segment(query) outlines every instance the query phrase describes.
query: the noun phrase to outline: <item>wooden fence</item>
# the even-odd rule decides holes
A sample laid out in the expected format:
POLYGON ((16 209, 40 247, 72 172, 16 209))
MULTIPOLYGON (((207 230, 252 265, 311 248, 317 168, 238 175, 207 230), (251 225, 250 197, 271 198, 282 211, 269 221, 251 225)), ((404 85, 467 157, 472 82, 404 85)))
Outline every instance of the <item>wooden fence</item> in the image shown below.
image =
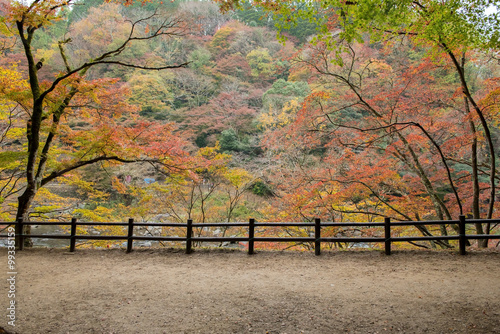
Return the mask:
MULTIPOLYGON (((49 225, 70 226, 70 234, 49 235, 25 234, 16 235, 18 249, 23 250, 24 238, 69 239, 69 251, 74 253, 77 240, 110 240, 117 241, 122 240, 127 242, 127 252, 132 252, 134 240, 153 241, 170 241, 185 242, 185 250, 187 254, 192 252, 193 242, 248 242, 248 254, 254 254, 255 243, 261 242, 310 243, 314 245, 315 255, 321 255, 321 243, 384 243, 386 256, 391 254, 391 245, 396 242, 433 241, 444 241, 459 240, 459 253, 465 256, 468 240, 477 239, 500 239, 500 235, 488 235, 466 234, 466 224, 500 224, 500 219, 484 220, 467 219, 460 215, 459 220, 439 221, 412 221, 393 222, 387 217, 383 223, 321 222, 320 218, 310 223, 280 223, 258 222, 251 218, 247 223, 208 223, 198 224, 189 219, 186 224, 172 223, 136 223, 133 219, 129 219, 128 223, 101 223, 79 222, 74 218, 69 222, 25 222, 20 219, 15 223, 9 222, 0 223, 0 225, 17 225, 17 231, 23 231, 24 225, 49 225), (459 227, 458 235, 438 236, 419 236, 397 237, 390 236, 392 227, 401 226, 448 225, 456 223, 459 227), (327 227, 379 227, 384 229, 384 237, 323 237, 321 231, 327 227), (255 227, 307 227, 314 228, 314 237, 255 237, 255 227), (205 228, 207 227, 234 227, 247 228, 248 232, 247 237, 193 237, 193 228, 205 228), (126 236, 90 235, 77 234, 77 226, 123 226, 128 227, 126 236), (134 234, 134 227, 171 227, 184 228, 186 232, 186 237, 170 236, 138 236, 134 234)), ((4 233, 1 237, 8 237, 4 233)))

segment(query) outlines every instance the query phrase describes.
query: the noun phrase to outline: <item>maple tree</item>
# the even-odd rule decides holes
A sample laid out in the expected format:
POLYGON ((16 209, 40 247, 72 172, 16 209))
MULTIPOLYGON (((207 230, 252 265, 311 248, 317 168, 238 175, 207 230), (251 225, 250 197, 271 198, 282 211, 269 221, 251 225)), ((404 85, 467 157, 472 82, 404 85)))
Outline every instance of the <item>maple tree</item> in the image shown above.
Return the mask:
POLYGON ((241 80, 249 79, 250 75, 251 69, 246 59, 240 52, 227 56, 221 59, 217 62, 216 69, 217 73, 221 73, 222 75, 231 76, 235 77, 241 80))
POLYGON ((240 134, 246 134, 251 132, 251 121, 255 116, 257 112, 255 108, 250 108, 245 100, 245 91, 239 92, 223 92, 206 104, 191 110, 189 121, 191 127, 198 130, 197 135, 204 134, 206 138, 216 133, 220 133, 226 129, 232 130, 235 135, 240 134))
POLYGON ((67 38, 58 42, 59 56, 63 65, 59 73, 55 74, 50 81, 40 81, 39 72, 43 65, 43 58, 37 61, 33 43, 36 34, 43 28, 62 18, 71 1, 43 1, 37 0, 29 4, 13 2, 7 4, 5 24, 14 32, 21 43, 27 69, 28 88, 22 99, 16 98, 12 100, 23 107, 26 139, 22 167, 25 180, 18 201, 16 217, 28 219, 29 209, 40 188, 52 181, 84 166, 102 162, 119 162, 126 163, 144 161, 158 163, 167 168, 179 167, 185 154, 182 150, 183 142, 172 134, 172 124, 160 125, 134 120, 135 109, 123 100, 127 93, 124 87, 120 87, 115 79, 87 79, 90 70, 97 65, 112 65, 145 70, 158 70, 184 67, 187 63, 153 65, 129 62, 121 56, 135 43, 182 34, 184 28, 179 18, 164 16, 154 12, 133 21, 128 21, 124 18, 114 18, 122 20, 120 38, 109 40, 101 40, 96 49, 89 48, 86 59, 76 59, 66 48, 73 40, 67 38), (70 119, 83 119, 87 126, 79 129, 71 126, 70 119))
MULTIPOLYGON (((471 173, 455 163, 459 155, 463 164, 472 139, 458 118, 467 119, 468 113, 457 113, 461 105, 451 88, 440 82, 442 68, 425 59, 422 63, 413 64, 394 57, 387 63, 382 57, 387 58, 385 52, 357 44, 352 46, 350 52, 343 53, 343 61, 351 65, 346 68, 329 61, 329 57, 337 56, 322 45, 312 46, 297 58, 300 70, 306 65, 320 75, 311 85, 315 90, 306 100, 301 110, 261 117, 261 121, 268 131, 267 147, 286 160, 286 170, 292 165, 300 166, 289 173, 301 175, 297 181, 287 182, 287 195, 280 205, 288 204, 278 212, 287 212, 289 218, 301 216, 309 221, 316 217, 335 217, 334 212, 344 220, 346 214, 367 215, 363 220, 370 220, 378 216, 387 216, 401 220, 420 220, 424 214, 427 218, 450 219, 455 215, 470 211, 470 187, 471 173), (305 185, 311 188, 305 192, 305 185)), ((484 204, 485 194, 482 190, 480 197, 484 204)), ((393 54, 399 53, 391 46, 393 54)), ((427 230, 421 230, 426 235, 430 234, 427 230)), ((294 179, 290 176, 281 179, 294 179)), ((447 230, 437 231, 446 234, 447 230)))

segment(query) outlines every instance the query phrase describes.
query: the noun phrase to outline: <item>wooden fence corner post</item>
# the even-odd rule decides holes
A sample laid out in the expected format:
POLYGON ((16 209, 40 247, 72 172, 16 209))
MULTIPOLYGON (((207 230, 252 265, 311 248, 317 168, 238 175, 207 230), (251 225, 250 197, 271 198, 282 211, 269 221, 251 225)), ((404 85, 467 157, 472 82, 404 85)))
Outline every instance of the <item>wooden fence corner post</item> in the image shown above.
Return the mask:
POLYGON ((128 225, 127 245, 127 253, 129 253, 132 251, 133 247, 133 238, 134 220, 133 218, 129 218, 128 225))
POLYGON ((321 254, 321 219, 317 218, 315 220, 315 255, 318 256, 321 254))
POLYGON ((23 218, 18 218, 16 224, 16 233, 15 240, 16 248, 19 250, 23 250, 24 246, 24 225, 23 218))
POLYGON ((192 225, 193 221, 190 219, 187 220, 186 240, 186 254, 188 254, 192 253, 192 239, 191 241, 192 235, 192 225))
POLYGON ((76 234, 77 224, 77 220, 76 218, 72 218, 71 220, 71 224, 70 241, 70 252, 74 252, 75 251, 76 243, 76 234))
POLYGON ((460 215, 459 218, 459 251, 460 255, 465 255, 467 254, 466 249, 467 240, 466 235, 466 218, 464 215, 460 215))
POLYGON ((385 240, 385 254, 387 255, 391 255, 391 220, 389 217, 385 217, 384 220, 385 240))
POLYGON ((249 224, 248 243, 248 254, 250 255, 254 254, 254 245, 255 227, 255 219, 251 218, 250 220, 249 218, 249 224))

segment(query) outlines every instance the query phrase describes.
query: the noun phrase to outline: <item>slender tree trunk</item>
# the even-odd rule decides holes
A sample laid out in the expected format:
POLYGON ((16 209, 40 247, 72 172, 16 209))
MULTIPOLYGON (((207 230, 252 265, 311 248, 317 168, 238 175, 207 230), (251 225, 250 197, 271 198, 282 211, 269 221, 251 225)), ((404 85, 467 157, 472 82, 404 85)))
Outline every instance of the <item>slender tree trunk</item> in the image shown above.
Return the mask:
MULTIPOLYGON (((486 219, 492 219, 496 194, 495 173, 496 175, 496 155, 495 148, 493 144, 492 136, 487 122, 481 110, 473 98, 468 86, 465 76, 465 54, 462 54, 461 65, 451 50, 447 48, 447 46, 443 44, 443 46, 455 66, 461 82, 463 92, 466 98, 471 104, 473 108, 480 120, 488 146, 490 158, 490 192, 488 213, 486 219)), ((488 248, 487 247, 489 239, 484 239, 479 242, 480 247, 488 248)), ((486 227, 486 234, 490 234, 490 223, 488 223, 486 227)), ((476 230, 478 227, 476 224, 476 230)), ((467 107, 468 109, 468 102, 467 107)))
MULTIPOLYGON (((462 55, 461 64, 458 61, 456 57, 450 49, 445 44, 441 44, 446 51, 453 63, 458 73, 464 95, 469 101, 480 120, 488 146, 490 158, 490 199, 488 213, 486 218, 491 219, 493 214, 495 199, 495 193, 496 187, 495 183, 496 165, 496 154, 490 130, 487 122, 482 111, 473 98, 467 83, 465 75, 465 55, 462 55)), ((485 232, 489 234, 489 231, 485 232)))
POLYGON ((471 131, 473 134, 473 141, 471 147, 471 156, 472 170, 473 192, 473 196, 472 211, 474 219, 480 219, 480 211, 479 200, 480 194, 478 172, 477 149, 477 135, 476 131, 475 126, 472 120, 469 121, 471 131))
MULTIPOLYGON (((477 133, 475 125, 473 121, 469 119, 470 130, 473 135, 473 139, 471 147, 472 178, 473 184, 473 194, 472 211, 474 219, 480 219, 480 208, 479 201, 480 193, 478 171, 477 148, 477 133)), ((483 225, 479 223, 475 224, 476 234, 484 234, 483 225)), ((478 240, 478 246, 481 248, 487 248, 488 242, 487 240, 478 240)), ((470 114, 470 110, 467 97, 464 97, 465 105, 467 113, 470 114)))

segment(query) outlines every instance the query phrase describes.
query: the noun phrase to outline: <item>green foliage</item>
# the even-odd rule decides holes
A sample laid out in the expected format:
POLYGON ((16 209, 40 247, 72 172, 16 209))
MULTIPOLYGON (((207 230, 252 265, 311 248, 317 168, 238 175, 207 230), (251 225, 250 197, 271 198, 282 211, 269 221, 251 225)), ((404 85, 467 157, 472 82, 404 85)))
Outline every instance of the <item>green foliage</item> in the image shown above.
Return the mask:
POLYGON ((5 17, 1 16, 3 17, 0 17, 0 35, 7 36, 12 36, 12 34, 9 30, 8 26, 5 23, 5 17))
POLYGON ((254 217, 255 211, 251 209, 247 202, 246 201, 236 206, 232 212, 232 220, 235 221, 240 221, 247 220, 249 216, 250 217, 254 217))
POLYGON ((271 99, 279 98, 285 100, 283 101, 288 101, 294 98, 303 98, 310 94, 311 90, 306 82, 293 82, 287 81, 283 79, 278 79, 273 83, 271 88, 264 93, 263 98, 264 104, 269 103, 271 99))
POLYGON ((277 9, 279 25, 282 32, 297 24, 301 20, 316 21, 320 32, 318 40, 327 41, 331 48, 338 49, 339 45, 335 43, 337 37, 349 42, 362 41, 364 33, 369 32, 371 40, 382 40, 395 36, 408 34, 424 45, 430 44, 444 46, 450 50, 465 50, 470 48, 493 49, 499 48, 500 26, 499 7, 488 0, 459 0, 443 1, 431 0, 420 3, 410 0, 396 0, 380 2, 379 0, 363 0, 354 2, 338 0, 315 1, 299 0, 292 3, 282 3, 277 9), (334 34, 330 33, 331 22, 315 20, 317 15, 325 11, 330 12, 330 18, 337 18, 334 23, 342 29, 334 34), (497 10, 487 11, 488 6, 493 6, 497 10))
POLYGON ((281 31, 296 38, 297 38, 300 43, 306 43, 309 38, 317 33, 317 25, 316 21, 321 21, 325 22, 326 21, 325 17, 319 16, 321 15, 316 15, 314 20, 310 21, 312 20, 302 18, 298 18, 297 22, 293 26, 286 30, 281 31))
POLYGON ((143 105, 139 114, 142 116, 151 119, 162 121, 162 120, 166 120, 169 119, 168 114, 165 110, 155 106, 151 105, 143 105))
POLYGON ((242 22, 243 22, 252 27, 261 26, 269 28, 273 28, 275 23, 269 15, 261 8, 253 5, 248 1, 243 1, 239 7, 235 10, 234 14, 235 18, 242 22))
POLYGON ((202 148, 208 146, 208 142, 207 140, 208 134, 204 133, 200 133, 195 139, 195 145, 196 143, 197 147, 202 148))
POLYGON ((274 195, 274 194, 270 186, 266 183, 259 179, 260 180, 255 181, 253 185, 252 185, 250 189, 253 194, 263 197, 270 197, 274 195))
POLYGON ((252 51, 248 54, 246 58, 251 68, 251 75, 254 77, 268 78, 275 73, 275 66, 272 58, 267 49, 263 48, 259 48, 252 51))
POLYGON ((144 73, 138 70, 128 81, 132 93, 129 99, 129 103, 141 106, 141 115, 156 119, 166 119, 158 114, 162 113, 165 114, 168 110, 167 104, 172 104, 173 96, 169 90, 169 86, 160 73, 144 73))
MULTIPOLYGON (((235 11, 234 14, 235 18, 242 22, 243 22, 252 27, 261 26, 277 30, 276 28, 283 17, 279 14, 271 15, 269 14, 261 8, 254 5, 248 1, 244 1, 235 11)), ((325 16, 319 15, 315 15, 313 20, 308 18, 300 17, 297 18, 293 25, 286 29, 282 29, 282 32, 294 37, 301 43, 305 43, 309 37, 317 33, 317 21, 322 22, 326 20, 325 16)))
POLYGON ((220 147, 223 152, 246 152, 250 150, 248 144, 242 143, 233 129, 230 129, 222 131, 219 142, 220 142, 220 147))
POLYGON ((202 48, 200 48, 195 50, 189 55, 188 60, 190 63, 190 67, 194 69, 200 69, 206 66, 210 66, 212 64, 210 60, 212 56, 209 50, 202 48))
POLYGON ((72 8, 72 9, 68 17, 68 24, 71 24, 80 20, 84 18, 88 15, 90 9, 98 7, 105 3, 105 0, 79 0, 81 1, 76 1, 72 8))
POLYGON ((20 163, 21 162, 25 159, 27 155, 26 152, 6 151, 0 151, 0 168, 5 169, 14 169, 18 167, 20 163))
MULTIPOLYGON (((53 41, 59 41, 64 39, 64 36, 67 32, 69 24, 66 20, 59 20, 48 26, 41 28, 38 34, 35 35, 32 45, 34 50, 40 50, 55 49, 56 47, 53 41)), ((71 14, 67 10, 61 11, 61 18, 71 14)))

